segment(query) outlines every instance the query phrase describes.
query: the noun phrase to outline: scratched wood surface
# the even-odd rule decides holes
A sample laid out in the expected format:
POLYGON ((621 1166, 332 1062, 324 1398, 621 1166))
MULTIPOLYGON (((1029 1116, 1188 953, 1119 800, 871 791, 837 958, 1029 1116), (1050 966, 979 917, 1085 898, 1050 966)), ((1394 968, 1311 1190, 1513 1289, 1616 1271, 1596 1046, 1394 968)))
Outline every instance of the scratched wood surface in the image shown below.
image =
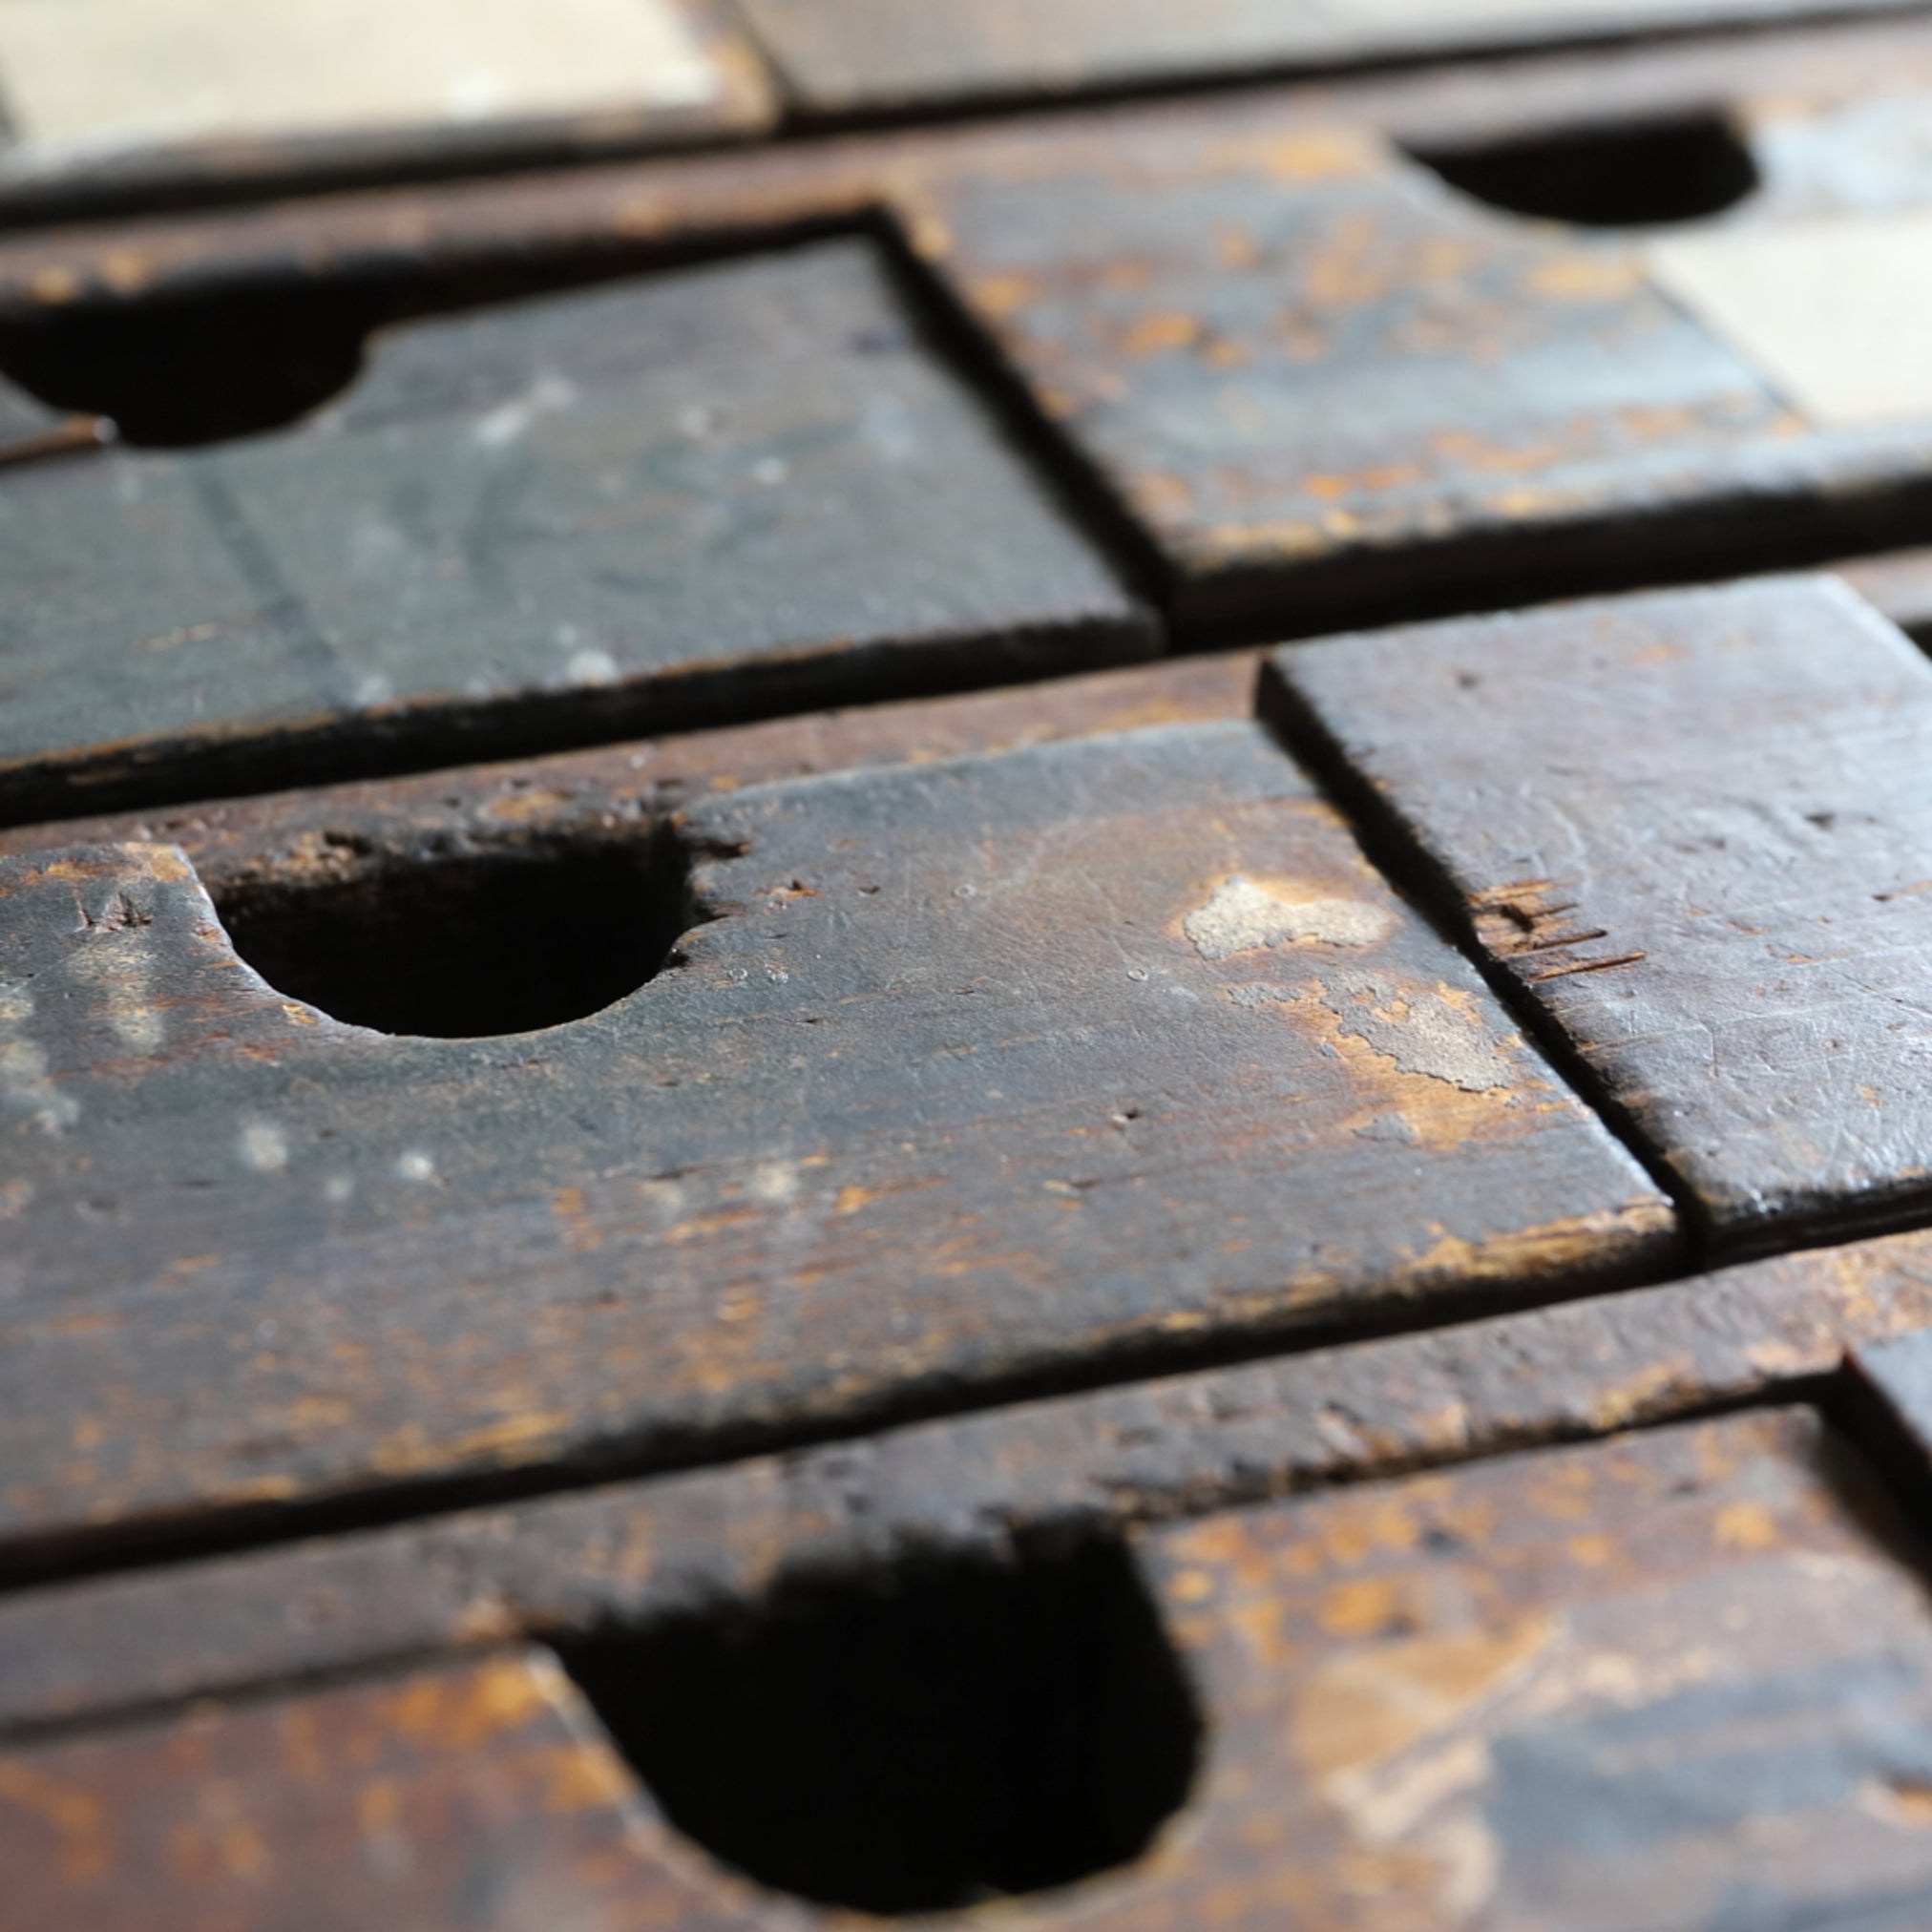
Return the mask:
POLYGON ((1148 654, 1152 625, 977 400, 925 347, 877 258, 860 242, 842 242, 396 330, 343 399, 289 431, 183 452, 116 450, 0 472, 0 567, 16 587, 1 648, 0 810, 42 819, 131 792, 189 797, 219 783, 282 778, 551 736, 609 737, 629 724, 746 717, 808 699, 977 682, 1148 654))
MULTIPOLYGON (((908 8, 888 0, 739 0, 797 104, 814 113, 838 115, 991 96, 1049 96, 1080 90, 1450 52, 1460 50, 1620 38, 1648 32, 1718 29, 1849 10, 1817 6, 1816 0, 1330 0, 1314 6, 1284 7, 1270 0, 1202 0, 1182 8, 1164 0, 968 0, 942 8, 908 8)), ((1900 10, 1910 0, 1880 0, 1862 10, 1900 10)))
POLYGON ((1418 847, 1477 944, 1541 1007, 1616 1105, 1670 1164, 1726 1241, 1762 1240, 1792 1225, 1921 1210, 1932 1160, 1932 1122, 1922 1110, 1926 927, 1922 768, 1932 725, 1932 669, 1915 647, 1836 579, 1790 579, 1589 603, 1308 646, 1273 660, 1282 715, 1359 784, 1364 804, 1418 847))
MULTIPOLYGON (((1806 1409, 1747 1414, 1183 1524, 1144 1535, 1138 1557, 1208 1732, 1183 1811, 1136 1863, 1035 1904, 1027 1922, 1132 1928, 1228 1925, 1602 1932, 1774 1923, 1777 1914, 1901 1932, 1922 1922, 1932 1853, 1922 1820, 1932 1764, 1932 1623, 1922 1579, 1926 1552, 1855 1452, 1806 1409)), ((0 1844, 21 1882, 9 1923, 124 1925, 276 1924, 332 1930, 402 1910, 426 1931, 461 1924, 788 1926, 863 1922, 760 1892, 677 1837, 540 1657, 510 1656, 254 1705, 207 1706, 165 1725, 31 1748, 0 1757, 0 1844)))
POLYGON ((613 1626, 647 1630, 673 1619, 738 1614, 828 1577, 891 1576, 924 1561, 1005 1561, 1016 1546, 1209 1514, 1220 1508, 1708 1413, 1840 1390, 1848 1354, 1870 1366, 1932 1326, 1932 1239, 1920 1232, 1751 1264, 1647 1290, 921 1423, 804 1450, 110 1577, 45 1586, 0 1601, 0 1736, 10 1740, 300 1678, 379 1669, 430 1654, 528 1638, 579 1639, 613 1626))
POLYGON ((416 0, 405 9, 355 0, 282 0, 273 8, 237 8, 217 0, 6 0, 0 7, 0 86, 8 108, 0 156, 0 205, 79 200, 105 186, 278 185, 305 173, 381 172, 435 160, 446 166, 524 155, 656 144, 755 133, 770 126, 776 110, 758 55, 723 11, 700 0, 570 0, 537 10, 510 0, 416 0))
POLYGON ((1435 1299, 1555 1291, 1662 1265, 1674 1244, 1673 1215, 1641 1170, 1525 1045, 1467 966, 1390 893, 1310 785, 1254 724, 1174 727, 734 793, 683 819, 700 923, 668 971, 594 1018, 514 1040, 396 1040, 331 1020, 242 970, 186 860, 170 847, 93 847, 7 861, 4 901, 10 1135, 5 1532, 47 1546, 215 1509, 273 1504, 484 1468, 736 1439, 1082 1364, 1435 1299))

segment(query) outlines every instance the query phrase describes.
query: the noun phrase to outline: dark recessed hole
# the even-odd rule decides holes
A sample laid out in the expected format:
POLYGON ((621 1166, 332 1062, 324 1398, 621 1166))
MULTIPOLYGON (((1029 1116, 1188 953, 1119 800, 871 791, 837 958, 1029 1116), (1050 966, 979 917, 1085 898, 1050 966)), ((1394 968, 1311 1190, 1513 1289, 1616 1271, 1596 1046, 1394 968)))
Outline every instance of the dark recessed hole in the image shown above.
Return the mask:
POLYGON ((442 267, 433 272, 288 279, 196 294, 75 304, 0 322, 0 374, 53 409, 111 419, 127 444, 154 448, 194 447, 286 427, 343 392, 361 371, 369 335, 387 326, 604 282, 715 254, 708 249, 656 254, 603 248, 558 251, 534 259, 442 267))
POLYGON ((1475 148, 1410 150, 1452 187, 1486 204, 1515 215, 1598 227, 1651 226, 1707 219, 1736 205, 1758 187, 1759 176, 1750 148, 1721 116, 1701 116, 1682 119, 1544 135, 1475 148))
POLYGON ((366 336, 382 318, 380 301, 369 289, 236 291, 211 298, 83 308, 0 326, 0 372, 52 408, 111 418, 128 443, 152 447, 184 447, 261 432, 294 421, 346 388, 361 368, 366 336))
POLYGON ((646 982, 671 960, 677 939, 695 923, 684 852, 662 833, 630 842, 391 862, 339 883, 254 885, 216 894, 218 909, 239 953, 276 989, 344 1020, 392 1034, 466 1038, 528 1032, 594 1014, 646 982))
POLYGON ((1199 1755, 1200 1728, 1188 1686, 1127 1555, 1114 1545, 1007 1564, 954 1563, 724 1620, 681 1622, 640 1636, 610 1636, 574 1648, 565 1661, 671 1821, 723 1861, 773 1889, 878 1914, 938 1910, 1063 1884, 1133 1860, 1186 1797, 1199 1755))

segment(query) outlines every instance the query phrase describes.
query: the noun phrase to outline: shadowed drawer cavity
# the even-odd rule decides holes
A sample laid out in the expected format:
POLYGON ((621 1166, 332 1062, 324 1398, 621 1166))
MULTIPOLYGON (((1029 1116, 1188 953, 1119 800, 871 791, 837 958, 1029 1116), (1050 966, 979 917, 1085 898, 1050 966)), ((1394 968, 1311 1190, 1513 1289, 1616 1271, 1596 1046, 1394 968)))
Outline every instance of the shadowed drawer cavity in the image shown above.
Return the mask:
POLYGON ((1835 578, 1782 578, 1721 589, 1637 597, 1312 644, 1274 658, 1270 699, 1315 757, 1332 761, 1370 812, 1410 839, 1473 935, 1576 1052, 1603 1094, 1678 1173, 1725 1243, 1790 1240, 1793 1225, 1865 1225, 1922 1212, 1931 1196, 1932 910, 1925 857, 1932 843, 1923 773, 1932 751, 1932 667, 1902 635, 1835 578))
POLYGON ((1759 185, 1758 168, 1749 147, 1721 116, 1706 116, 1535 136, 1479 146, 1412 149, 1413 155, 1463 195, 1502 212, 1592 227, 1641 227, 1704 220, 1744 201, 1759 185))
MULTIPOLYGON (((569 1656, 593 1711, 541 1652, 423 1666, 407 1676, 222 1703, 0 1757, 0 1856, 10 1876, 10 1931, 262 1923, 265 1902, 305 1926, 704 1927, 708 1932, 829 1932, 871 1912, 991 1905, 965 1923, 1015 1918, 996 1900, 1052 1886, 1021 1909, 1039 1932, 1350 1927, 1361 1932, 1688 1932, 1792 1925, 1920 1932, 1932 1881, 1932 1637, 1923 1543, 1853 1448, 1810 1411, 1772 1409, 1494 1460, 1143 1531, 1124 1553, 1106 1546, 793 1581, 751 1610, 599 1638, 569 1656)), ((599 1574, 637 1577, 678 1559, 632 1522, 598 1541, 599 1574)))
POLYGON ((635 991, 676 958, 676 941, 698 915, 689 895, 687 854, 667 830, 635 839, 429 855, 410 863, 390 859, 363 875, 335 880, 252 883, 217 895, 217 908, 238 953, 276 989, 347 1023, 391 1034, 462 1038, 528 1032, 587 1017, 635 991))
MULTIPOLYGON (((123 449, 0 474, 0 569, 11 588, 0 664, 10 693, 0 728, 0 810, 14 815, 185 795, 768 712, 805 702, 976 682, 1147 654, 1151 625, 977 398, 935 357, 870 243, 844 241, 396 327, 373 340, 360 379, 297 426, 225 445, 170 452, 123 449)), ((345 346, 290 326, 317 393, 338 378, 345 346)))
POLYGON ((679 1622, 635 1637, 614 1632, 566 1653, 573 1674, 671 1821, 726 1864, 773 1888, 873 1913, 921 1913, 1060 1886, 1133 1860, 1186 1798, 1200 1753, 1200 1722, 1189 1689, 1129 1556, 1111 1544, 996 1564, 952 1563, 847 1583, 747 1614, 679 1622))
POLYGON ((683 817, 693 905, 674 966, 591 1016, 509 1040, 399 1039, 340 1023, 246 971, 182 855, 163 846, 101 846, 0 860, 0 1104, 10 1124, 0 1347, 0 1541, 133 1534, 152 1516, 261 1506, 556 1461, 651 1460, 1255 1346, 1270 1335, 1584 1292, 1668 1267, 1676 1250, 1670 1204, 1522 1037, 1469 966, 1381 882, 1332 809, 1262 727, 1248 722, 1173 726, 721 793, 683 817), (198 1421, 186 1450, 174 1418, 188 1403, 198 1421))

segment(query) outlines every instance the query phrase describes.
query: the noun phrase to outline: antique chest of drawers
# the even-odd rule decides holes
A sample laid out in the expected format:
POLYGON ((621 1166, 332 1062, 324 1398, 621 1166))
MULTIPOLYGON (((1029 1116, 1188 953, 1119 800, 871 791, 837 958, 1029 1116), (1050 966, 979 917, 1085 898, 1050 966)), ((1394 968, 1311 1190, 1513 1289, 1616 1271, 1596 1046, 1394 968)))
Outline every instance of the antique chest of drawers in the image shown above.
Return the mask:
POLYGON ((568 4, 0 0, 0 1932, 800 1932, 887 1921, 1153 1932, 1920 1932, 1932 1922, 1932 9, 1781 0, 566 0, 568 4))

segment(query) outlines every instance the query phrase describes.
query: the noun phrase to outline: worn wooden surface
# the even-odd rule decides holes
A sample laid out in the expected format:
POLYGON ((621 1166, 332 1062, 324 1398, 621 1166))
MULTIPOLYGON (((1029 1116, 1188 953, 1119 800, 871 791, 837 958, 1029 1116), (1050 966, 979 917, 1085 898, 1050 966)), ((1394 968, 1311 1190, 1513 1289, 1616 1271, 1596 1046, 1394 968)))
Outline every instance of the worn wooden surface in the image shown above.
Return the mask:
POLYGON ((1539 1006, 1616 1106, 1674 1169, 1725 1242, 1786 1239, 1792 1227, 1923 1211, 1932 1164, 1932 1118, 1924 1106, 1929 920, 1922 769, 1932 736, 1932 665, 1898 632, 1834 578, 1790 579, 1596 602, 1311 645, 1273 659, 1280 713, 1440 882, 1474 941, 1539 1006))
POLYGON ((1512 602, 1539 580, 1676 566, 1688 546, 1738 555, 1782 536, 1816 541, 1879 513, 1874 492, 1921 488, 1932 430, 1909 356, 1880 359, 1867 340, 1902 341, 1889 318, 1915 310, 1891 283, 1925 255, 1932 171, 1911 146, 1932 96, 1876 84, 1867 98, 1732 99, 1764 186, 1709 232, 1574 228, 1483 206, 1347 116, 1166 124, 1158 133, 1108 125, 933 185, 912 233, 1161 548, 1183 620, 1203 624, 1279 610, 1305 630, 1311 612, 1398 608, 1400 599, 1501 581, 1512 602), (1811 314, 1807 263, 1849 247, 1870 269, 1829 276, 1832 301, 1811 314), (1856 397, 1828 376, 1860 369, 1856 397))
POLYGON ((483 1468, 655 1450, 873 1415, 901 1403, 1422 1300, 1565 1290, 1662 1264, 1674 1239, 1668 1204, 1526 1047, 1467 967, 1391 895, 1303 778, 1253 724, 1171 728, 739 792, 688 816, 681 836, 704 859, 692 888, 714 917, 682 939, 682 962, 593 1018, 514 1040, 396 1040, 340 1025, 242 970, 186 861, 168 847, 95 847, 6 862, 10 1140, 5 1530, 44 1546, 232 1506, 279 1503, 483 1468))
MULTIPOLYGON (((1914 540, 1932 489, 1931 435, 1902 358, 1873 419, 1840 424, 1815 382, 1793 384, 1782 346, 1737 335, 1738 314, 1784 314, 1811 301, 1802 268, 1817 223, 1866 265, 1918 260, 1932 201, 1932 162, 1922 140, 1932 94, 1932 25, 1918 21, 1487 66, 973 127, 795 144, 784 150, 306 203, 302 208, 51 231, 0 243, 0 304, 32 333, 61 317, 260 277, 384 275, 413 284, 474 264, 740 245, 811 222, 893 221, 1026 381, 1034 407, 1134 519, 1164 561, 1184 632, 1332 628, 1339 613, 1503 600, 1583 581, 1674 572, 1914 540), (1450 185, 1410 151, 1453 158, 1534 134, 1585 133, 1722 110, 1760 184, 1739 207, 1670 232, 1566 227, 1483 204, 1450 185), (1768 273, 1789 301, 1732 300, 1768 273)), ((1825 368, 1864 368, 1890 281, 1835 274, 1833 302, 1811 319, 1825 368)))
POLYGON ((0 144, 0 207, 79 200, 106 186, 268 188, 302 177, 500 159, 514 155, 666 143, 769 128, 776 111, 761 64, 745 35, 704 0, 571 0, 538 10, 506 0, 417 0, 403 9, 352 0, 281 0, 273 8, 237 8, 216 0, 9 0, 0 7, 0 87, 7 103, 6 141, 0 144))
POLYGON ((1006 689, 862 706, 509 762, 0 830, 0 853, 28 854, 53 845, 129 843, 178 845, 213 893, 358 880, 440 854, 460 856, 648 830, 689 804, 753 785, 892 764, 917 764, 1149 726, 1250 718, 1262 653, 1240 651, 1186 657, 1006 689))
MULTIPOLYGON (((745 1666, 710 1730, 762 1700, 748 1643, 790 1617, 1135 1550, 1197 1693, 1207 1751, 1189 1807, 1126 1870, 976 1917, 1033 1924, 1579 1932, 1800 1923, 1917 1932, 1932 1894, 1932 1599, 1910 1515, 1932 1522, 1932 1238, 1918 1230, 1688 1275, 1693 1264, 1924 1220, 1922 661, 1838 587, 1791 579, 1339 640, 1279 656, 1256 724, 1253 655, 1103 671, 988 697, 871 701, 1112 662, 1179 644, 1262 634, 1923 540, 1932 442, 1915 335, 1932 234, 1932 20, 1618 46, 611 167, 0 236, 0 1928, 768 1927, 860 1922, 742 1882, 678 1832, 541 1650, 623 1671, 717 1640, 745 1666), (182 341, 236 342, 235 378, 196 435, 243 429, 280 339, 342 369, 377 321, 362 378, 294 429, 164 453, 182 341), (1535 220, 1460 188, 1517 140, 1532 197, 1591 153, 1650 214, 1535 220), (1660 121, 1757 189, 1665 234, 1670 171, 1586 135, 1660 121), (150 368, 116 448, 89 369, 150 368), (523 748, 520 763, 181 803, 523 748)), ((742 37, 706 17, 714 96, 584 120, 557 94, 429 136, 407 60, 345 117, 338 69, 284 65, 224 130, 217 61, 112 156, 85 138, 169 80, 134 36, 23 86, 26 0, 0 0, 1 200, 161 189, 750 130, 766 110, 742 37)), ((1306 45, 1254 10, 1097 10, 750 5, 806 114, 847 116, 1504 40, 1682 25, 1677 0, 1333 9, 1306 45)), ((1907 550, 1846 569, 1904 622, 1927 600, 1907 550)), ((590 48, 560 15, 519 80, 540 92, 590 48)), ((87 0, 29 29, 73 44, 122 2, 87 0)), ((1800 9, 1719 0, 1702 25, 1800 9)), ((841 1823, 834 1776, 795 1816, 841 1823)))
POLYGON ((790 99, 813 115, 847 115, 992 97, 1053 96, 1090 88, 1131 86, 1520 45, 1618 39, 1648 32, 1719 29, 1825 12, 1901 10, 1911 0, 1876 0, 1862 9, 1818 6, 1816 0, 1329 0, 1329 4, 1285 8, 1274 0, 1200 0, 1183 9, 1159 0, 962 0, 945 7, 907 7, 891 0, 740 0, 740 7, 784 77, 790 99))
POLYGON ((554 1661, 536 1653, 442 1669, 275 1703, 196 1712, 141 1732, 76 1742, 0 1760, 0 1919, 10 1932, 52 1932, 83 1922, 103 1932, 355 1931, 383 1924, 425 1932, 494 1927, 494 1932, 644 1932, 648 1926, 704 1922, 678 1917, 677 1856, 554 1661))
MULTIPOLYGON (((1774 1914, 1901 1931, 1921 1923, 1932 1862, 1922 1814, 1932 1768, 1932 1624, 1923 1586, 1924 1551, 1855 1455, 1806 1410, 1769 1410, 1193 1522, 1145 1536, 1139 1557, 1193 1687, 1209 1740, 1184 1810, 1137 1862, 1033 1905, 1028 1922, 1131 1928, 1228 1925, 1602 1932, 1774 1922, 1774 1914)), ((853 1920, 758 1893, 669 1832, 540 1661, 516 1658, 192 1714, 166 1727, 41 1746, 0 1758, 0 1845, 24 1880, 8 1922, 39 1932, 86 1903, 90 1924, 273 1924, 334 1931, 401 1908, 426 1931, 461 1924, 786 1926, 853 1920)))
POLYGON ((976 97, 1035 96, 1496 47, 1605 41, 1802 18, 1905 11, 1913 0, 1459 0, 1448 6, 1377 0, 1287 11, 1259 0, 1224 0, 1182 11, 1146 0, 1126 7, 1065 0, 1025 10, 1001 0, 914 10, 874 0, 575 0, 539 17, 509 0, 465 5, 434 0, 401 10, 346 0, 295 0, 271 10, 237 10, 205 0, 10 0, 0 11, 0 79, 10 109, 0 158, 0 204, 35 216, 95 205, 105 197, 257 193, 291 184, 770 133, 783 108, 806 117, 949 106, 976 97))
POLYGON ((1587 1932, 1814 1922, 1905 1929, 1922 1922, 1932 1855, 1922 1818, 1932 1756, 1932 1641, 1919 1537, 1908 1535, 1864 1469, 1801 1411, 1678 1429, 1180 1529, 1154 1540, 1146 1552, 1220 1724, 1219 1747, 1186 1843, 1169 1840, 1107 1922, 1135 1927, 1196 1922, 1209 1885, 1220 1923, 1392 1928, 1587 1932))
POLYGON ((812 1449, 111 1578, 40 1587, 0 1602, 0 1735, 15 1736, 296 1678, 368 1670, 448 1649, 740 1611, 818 1579, 889 1574, 932 1558, 1005 1560, 1016 1545, 1205 1514, 1235 1504, 1803 1394, 1834 1383, 1849 1350, 1882 1358, 1887 1344, 1932 1327, 1932 1238, 1915 1233, 1757 1263, 1648 1290, 904 1427, 812 1449))
POLYGON ((396 331, 341 402, 284 433, 181 453, 120 451, 0 472, 0 565, 15 587, 1 645, 0 807, 15 819, 56 817, 94 798, 191 795, 215 784, 358 766, 718 716, 738 719, 811 698, 977 682, 1148 653, 1151 623, 976 399, 931 355, 868 247, 846 241, 396 331))
POLYGON ((641 256, 793 231, 800 223, 911 218, 925 192, 984 174, 1045 166, 1057 151, 1086 155, 1157 138, 1164 148, 1216 130, 1259 143, 1347 126, 1392 148, 1470 152, 1566 129, 1612 130, 1697 118, 1724 103, 1768 168, 1758 202, 1784 217, 1922 201, 1925 160, 1914 137, 1921 97, 1932 85, 1932 22, 1898 20, 1466 63, 1326 83, 1248 87, 1199 99, 1040 114, 981 125, 941 126, 524 175, 501 180, 442 182, 306 197, 298 202, 129 220, 105 219, 0 235, 0 313, 14 321, 220 290, 268 277, 438 276, 484 260, 525 261, 535 251, 620 250, 641 256))

